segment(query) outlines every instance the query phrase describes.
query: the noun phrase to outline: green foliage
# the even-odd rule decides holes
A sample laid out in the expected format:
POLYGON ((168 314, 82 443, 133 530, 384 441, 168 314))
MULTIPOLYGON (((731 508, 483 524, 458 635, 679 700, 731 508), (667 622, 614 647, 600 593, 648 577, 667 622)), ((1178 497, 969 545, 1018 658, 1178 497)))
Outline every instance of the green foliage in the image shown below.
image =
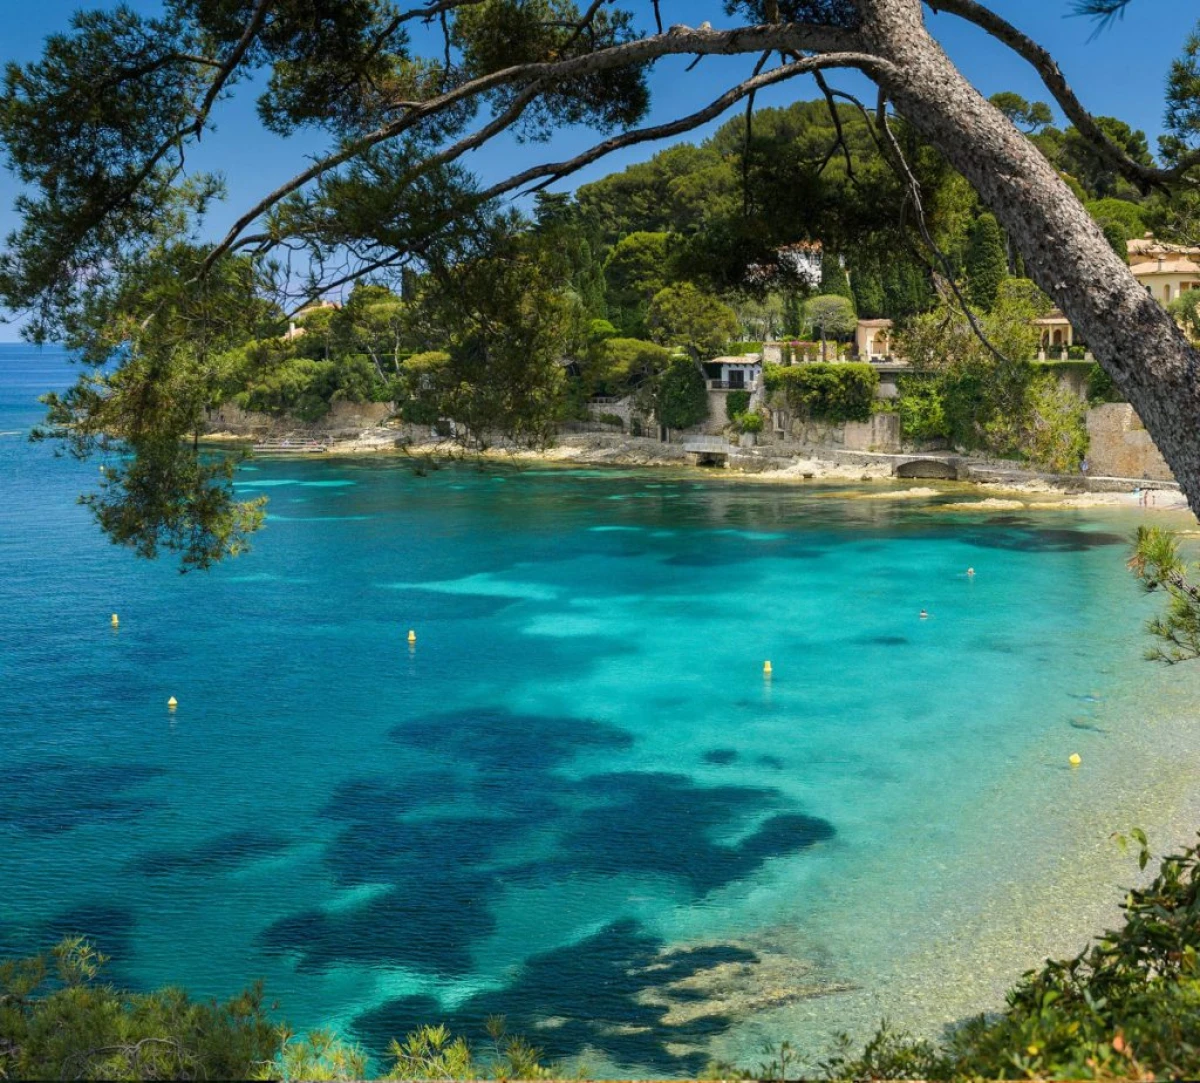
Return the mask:
POLYGON ((1143 208, 1138 204, 1127 199, 1110 198, 1086 201, 1085 208, 1099 224, 1115 223, 1122 229, 1126 240, 1141 238, 1148 229, 1143 208))
POLYGON ((1049 310, 1051 304, 1029 280, 1008 279, 999 288, 993 310, 980 319, 988 340, 1000 356, 982 344, 961 312, 948 308, 916 318, 897 337, 897 350, 918 369, 934 374, 941 398, 948 438, 958 447, 983 448, 1000 455, 1026 456, 1024 446, 1031 417, 1030 390, 1035 371, 1028 360, 1035 354, 1039 335, 1031 321, 1049 310))
POLYGON ((722 356, 747 356, 762 353, 763 343, 759 341, 730 341, 723 346, 718 353, 722 356))
POLYGON ((832 364, 815 363, 792 366, 764 366, 764 380, 768 391, 783 391, 790 406, 814 419, 834 423, 869 420, 875 392, 879 382, 878 372, 868 364, 832 364))
POLYGON ((659 232, 636 231, 622 238, 611 251, 604 263, 604 274, 607 285, 607 295, 611 318, 621 331, 628 335, 636 336, 644 332, 647 308, 654 296, 666 286, 668 279, 668 234, 659 232))
POLYGON ((989 213, 981 215, 972 225, 968 235, 965 265, 967 295, 973 306, 987 312, 994 306, 1001 284, 1009 275, 1003 235, 995 216, 989 213))
POLYGON ((1088 444, 1086 424, 1087 404, 1072 390, 1061 385, 1052 373, 1044 373, 1030 381, 1025 402, 1027 412, 1020 446, 1027 459, 1039 468, 1057 473, 1075 473, 1086 453, 1088 444))
POLYGON ((1176 536, 1159 528, 1138 527, 1134 551, 1128 566, 1138 576, 1146 592, 1164 591, 1169 599, 1166 613, 1148 622, 1147 630, 1163 644, 1147 651, 1146 659, 1171 664, 1200 657, 1200 589, 1188 578, 1186 566, 1179 553, 1179 544, 1176 536))
POLYGON ((731 421, 735 421, 739 415, 744 414, 749 408, 751 396, 749 391, 728 391, 725 401, 726 416, 731 421))
POLYGON ((668 367, 672 351, 660 345, 639 339, 613 337, 594 344, 588 351, 582 366, 582 377, 591 394, 623 396, 653 380, 668 367))
POLYGON ((854 297, 849 278, 841 261, 834 253, 823 253, 821 267, 821 292, 826 295, 832 295, 844 297, 853 305, 854 297))
POLYGON ((896 409, 900 416, 902 438, 917 442, 924 442, 948 438, 952 435, 945 411, 945 402, 942 381, 935 376, 905 375, 899 381, 896 409))
POLYGON ((178 988, 139 993, 124 992, 98 981, 105 959, 80 937, 65 939, 50 952, 34 958, 0 963, 0 1078, 31 1079, 245 1079, 257 1075, 272 1058, 279 1043, 279 1031, 268 1018, 261 988, 256 986, 225 1002, 194 1002, 178 988))
POLYGON ((709 416, 706 382, 692 361, 680 358, 672 361, 658 380, 654 393, 654 409, 659 422, 668 428, 677 429, 686 429, 698 424, 709 416))
POLYGON ((1037 132, 1051 124, 1053 117, 1050 106, 1046 103, 1041 101, 1030 102, 1018 94, 1008 91, 993 94, 988 100, 1014 124, 1028 133, 1037 132))
POLYGON ((1105 220, 1100 223, 1106 240, 1115 252, 1124 260, 1128 261, 1128 244, 1125 229, 1120 223, 1110 220, 1105 220))
POLYGON ((311 1031, 300 1040, 294 1040, 285 1028, 279 1050, 272 1061, 262 1066, 252 1078, 262 1080, 302 1080, 317 1083, 346 1083, 367 1078, 367 1056, 358 1046, 348 1044, 328 1030, 311 1031))
POLYGON ((655 294, 647 313, 646 321, 656 342, 681 346, 696 360, 717 356, 722 348, 739 329, 735 312, 718 299, 701 291, 689 283, 668 287, 655 294))
POLYGON ((1191 289, 1183 292, 1168 304, 1168 310, 1177 322, 1193 342, 1200 340, 1200 290, 1191 289))
POLYGON ((1090 366, 1087 377, 1087 394, 1089 404, 1094 405, 1124 401, 1123 397, 1109 374, 1097 363, 1093 362, 1090 366))
POLYGON ((840 295, 821 295, 810 300, 805 306, 805 317, 810 324, 820 332, 823 358, 826 350, 825 342, 827 338, 841 339, 853 334, 857 326, 857 317, 852 303, 846 298, 840 295))
POLYGON ((760 412, 750 412, 742 413, 736 416, 735 422, 740 432, 753 434, 762 433, 764 426, 764 419, 760 412))

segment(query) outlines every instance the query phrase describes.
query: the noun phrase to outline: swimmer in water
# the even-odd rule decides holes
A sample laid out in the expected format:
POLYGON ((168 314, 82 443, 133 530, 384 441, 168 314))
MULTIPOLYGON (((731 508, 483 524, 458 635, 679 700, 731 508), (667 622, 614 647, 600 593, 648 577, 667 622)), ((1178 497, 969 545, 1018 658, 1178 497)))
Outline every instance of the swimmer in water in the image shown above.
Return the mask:
POLYGON ((921 620, 927 619, 929 615, 925 609, 921 609, 919 616, 921 620))
POLYGON ((967 568, 966 574, 969 579, 975 576, 975 572, 972 566, 967 568))

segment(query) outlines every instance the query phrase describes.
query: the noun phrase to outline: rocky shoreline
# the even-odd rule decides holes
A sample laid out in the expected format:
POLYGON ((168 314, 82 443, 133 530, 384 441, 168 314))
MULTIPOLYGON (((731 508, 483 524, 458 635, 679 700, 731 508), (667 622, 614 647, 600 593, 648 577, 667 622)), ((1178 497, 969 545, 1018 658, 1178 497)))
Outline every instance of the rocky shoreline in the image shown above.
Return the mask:
MULTIPOLYGON (((954 456, 961 465, 961 480, 939 482, 935 489, 923 479, 915 486, 895 489, 897 464, 920 456, 881 454, 814 447, 731 449, 723 469, 692 465, 684 445, 607 433, 565 434, 544 450, 502 445, 474 451, 451 439, 432 439, 424 432, 378 425, 349 432, 318 434, 324 449, 318 455, 347 457, 385 455, 416 460, 479 460, 520 464, 671 468, 768 484, 802 484, 809 481, 838 481, 889 484, 877 492, 847 492, 847 497, 887 500, 921 499, 958 491, 965 495, 980 490, 990 494, 983 499, 965 499, 953 505, 958 510, 983 512, 1118 506, 1187 512, 1187 504, 1176 483, 1143 479, 1050 475, 1030 471, 1017 464, 954 456)), ((243 432, 215 431, 204 438, 215 443, 243 443, 254 438, 243 432)), ((306 432, 297 439, 298 445, 314 436, 306 432)))

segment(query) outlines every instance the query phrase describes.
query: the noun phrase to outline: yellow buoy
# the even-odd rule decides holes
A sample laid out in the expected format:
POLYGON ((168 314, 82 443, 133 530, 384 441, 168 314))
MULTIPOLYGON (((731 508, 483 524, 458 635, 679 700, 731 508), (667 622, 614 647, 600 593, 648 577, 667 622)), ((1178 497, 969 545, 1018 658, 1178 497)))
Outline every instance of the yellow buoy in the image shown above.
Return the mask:
POLYGON ((417 639, 416 635, 415 630, 410 630, 408 633, 407 640, 409 644, 415 644, 417 639))
POLYGON ((113 613, 111 617, 111 625, 115 628, 119 626, 119 618, 117 614, 113 613))
POLYGON ((1077 753, 1072 753, 1069 757, 1069 762, 1073 768, 1080 765, 1082 761, 1080 755, 1077 753))
POLYGON ((763 663, 763 672, 764 676, 769 676, 773 673, 772 665, 771 661, 768 660, 763 663))
POLYGON ((176 697, 172 696, 167 700, 167 705, 169 709, 173 710, 177 708, 177 702, 176 697))

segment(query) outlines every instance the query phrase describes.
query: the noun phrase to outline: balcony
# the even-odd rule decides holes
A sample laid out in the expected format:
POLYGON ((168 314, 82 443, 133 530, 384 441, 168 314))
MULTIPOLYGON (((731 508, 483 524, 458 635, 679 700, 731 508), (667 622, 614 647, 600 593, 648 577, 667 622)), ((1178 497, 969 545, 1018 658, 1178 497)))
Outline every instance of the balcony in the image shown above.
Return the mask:
POLYGON ((758 380, 740 381, 734 380, 730 381, 716 380, 708 380, 708 386, 710 390, 725 391, 730 391, 735 390, 752 392, 758 389, 758 380))

